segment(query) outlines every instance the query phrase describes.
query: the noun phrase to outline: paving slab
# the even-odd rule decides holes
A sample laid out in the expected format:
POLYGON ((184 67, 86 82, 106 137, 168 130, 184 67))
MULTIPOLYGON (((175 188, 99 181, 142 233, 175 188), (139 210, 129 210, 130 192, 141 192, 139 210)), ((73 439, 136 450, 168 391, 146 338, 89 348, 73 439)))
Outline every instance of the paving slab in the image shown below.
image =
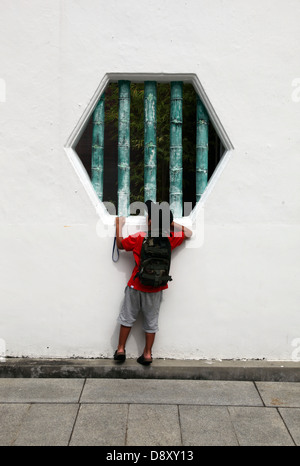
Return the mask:
POLYGON ((13 444, 16 446, 67 446, 72 432, 78 409, 78 404, 52 404, 32 404, 21 424, 15 440, 13 444))
POLYGON ((296 382, 257 382, 257 387, 265 405, 267 406, 286 407, 300 407, 300 383, 296 382))
POLYGON ((182 432, 182 444, 185 446, 237 446, 238 442, 227 407, 219 406, 179 406, 181 430, 182 432))
POLYGON ((93 378, 0 378, 0 445, 51 445, 56 446, 62 445, 147 446, 256 445, 285 445, 289 446, 300 445, 300 428, 299 383, 291 382, 264 382, 205 380, 93 378))
POLYGON ((178 412, 178 407, 173 405, 160 405, 137 404, 133 405, 130 405, 129 410, 127 436, 127 446, 181 446, 181 436, 178 412))
POLYGON ((17 434, 24 418, 25 418, 27 413, 30 408, 30 404, 6 404, 0 404, 0 446, 9 446, 13 444, 17 436, 17 434))
POLYGON ((19 378, 13 379, 0 379, 0 403, 5 402, 20 402, 24 403, 45 402, 60 402, 65 403, 67 402, 74 403, 78 402, 84 383, 84 379, 27 379, 19 378))
POLYGON ((229 405, 262 406, 262 401, 253 383, 249 382, 219 381, 187 380, 157 380, 105 379, 87 379, 80 399, 81 403, 124 403, 167 404, 224 405, 229 405))
POLYGON ((232 406, 228 408, 238 441, 240 446, 293 446, 294 443, 280 415, 276 409, 264 407, 265 408, 251 407, 234 407, 232 406))
POLYGON ((91 405, 81 405, 76 422, 70 443, 71 446, 124 446, 126 438, 126 429, 128 414, 128 405, 124 404, 93 404, 91 405))
POLYGON ((279 411, 283 419, 288 430, 294 441, 297 446, 300 446, 300 408, 279 408, 279 411))

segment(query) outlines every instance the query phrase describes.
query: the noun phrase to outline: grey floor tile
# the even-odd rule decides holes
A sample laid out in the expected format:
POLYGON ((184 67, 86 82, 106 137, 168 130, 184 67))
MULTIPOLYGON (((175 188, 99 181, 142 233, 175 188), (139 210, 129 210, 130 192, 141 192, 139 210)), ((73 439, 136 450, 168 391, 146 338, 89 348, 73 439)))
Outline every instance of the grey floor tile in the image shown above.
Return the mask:
POLYGON ((238 445, 237 439, 235 433, 227 407, 219 406, 179 406, 180 416, 180 420, 182 436, 182 441, 184 446, 233 446, 238 445))
POLYGON ((290 433, 294 441, 297 446, 300 446, 300 408, 279 408, 279 411, 286 425, 286 426, 290 433))
POLYGON ((17 436, 20 427, 30 408, 30 404, 0 404, 0 446, 8 446, 13 444, 17 436))
POLYGON ((285 426, 277 410, 272 408, 242 407, 230 407, 228 408, 235 431, 240 445, 243 446, 292 446, 294 443, 285 426))
POLYGON ((128 405, 124 404, 93 404, 91 405, 81 405, 76 422, 70 444, 72 446, 121 446, 125 445, 126 429, 128 413, 128 405))
POLYGON ((134 404, 136 405, 130 405, 129 412, 127 434, 127 446, 176 446, 181 445, 180 424, 179 426, 178 410, 178 406, 160 405, 134 404))
POLYGON ((42 404, 32 404, 19 429, 14 445, 19 446, 67 446, 72 432, 78 409, 78 404, 53 404, 42 404))
POLYGON ((251 382, 214 381, 192 380, 149 380, 138 379, 134 380, 126 379, 87 379, 81 398, 81 403, 144 403, 149 404, 153 403, 166 404, 234 405, 258 406, 262 406, 262 402, 253 383, 251 382))
POLYGON ((256 382, 257 387, 266 406, 285 407, 300 407, 300 383, 296 382, 256 382))
POLYGON ((64 403, 69 402, 74 403, 78 402, 82 388, 84 383, 84 379, 74 379, 24 378, 16 378, 6 379, 0 379, 0 403, 11 402, 20 402, 27 403, 36 402, 60 402, 64 403))

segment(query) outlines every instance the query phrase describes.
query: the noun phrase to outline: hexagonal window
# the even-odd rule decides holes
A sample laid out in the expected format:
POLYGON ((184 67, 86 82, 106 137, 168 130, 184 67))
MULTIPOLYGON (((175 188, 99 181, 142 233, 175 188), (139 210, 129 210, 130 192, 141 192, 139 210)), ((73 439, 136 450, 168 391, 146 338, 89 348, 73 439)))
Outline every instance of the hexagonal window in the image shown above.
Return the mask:
POLYGON ((206 188, 224 155, 232 146, 222 126, 218 120, 196 76, 181 75, 181 76, 164 76, 164 80, 149 76, 137 79, 133 76, 108 76, 96 94, 82 121, 76 130, 70 145, 76 153, 87 176, 100 202, 115 207, 115 213, 126 216, 130 214, 129 205, 137 201, 143 202, 149 199, 158 202, 169 202, 176 218, 188 215, 205 193, 206 188))

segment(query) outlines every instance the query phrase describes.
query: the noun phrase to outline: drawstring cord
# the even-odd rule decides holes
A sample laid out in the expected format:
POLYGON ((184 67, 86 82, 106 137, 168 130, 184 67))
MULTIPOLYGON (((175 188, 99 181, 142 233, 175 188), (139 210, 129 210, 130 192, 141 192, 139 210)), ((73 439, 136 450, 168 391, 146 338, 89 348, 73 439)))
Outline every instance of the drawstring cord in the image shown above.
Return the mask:
POLYGON ((119 250, 117 246, 116 237, 115 235, 113 246, 112 257, 113 262, 117 262, 119 259, 119 250), (116 256, 114 255, 117 254, 116 256))

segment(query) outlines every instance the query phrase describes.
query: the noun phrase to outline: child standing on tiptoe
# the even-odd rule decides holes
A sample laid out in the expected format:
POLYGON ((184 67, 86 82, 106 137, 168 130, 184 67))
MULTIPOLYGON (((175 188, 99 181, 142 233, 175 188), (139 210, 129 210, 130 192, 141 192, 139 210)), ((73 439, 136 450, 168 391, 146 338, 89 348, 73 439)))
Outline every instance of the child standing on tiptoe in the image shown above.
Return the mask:
MULTIPOLYGON (((118 319, 120 326, 119 340, 117 349, 114 355, 114 360, 124 362, 126 358, 126 354, 125 345, 131 329, 140 311, 143 313, 143 327, 145 334, 145 345, 143 353, 137 360, 137 362, 144 365, 148 365, 152 363, 152 348, 158 327, 158 318, 160 306, 162 298, 162 291, 168 288, 168 284, 161 286, 155 287, 143 285, 138 277, 140 262, 142 245, 147 233, 143 232, 128 236, 127 238, 122 238, 122 228, 125 222, 125 217, 116 217, 116 239, 118 248, 133 252, 136 264, 126 287, 124 301, 118 319)), ((147 222, 148 226, 148 231, 159 231, 159 235, 167 236, 172 250, 179 246, 184 240, 192 235, 191 231, 185 227, 174 223, 172 212, 168 208, 168 212, 160 210, 158 212, 159 206, 148 200, 146 204, 148 212, 147 222), (169 232, 163 231, 163 225, 169 225, 169 232), (166 222, 162 215, 168 215, 168 221, 166 222), (158 225, 152 224, 158 220, 158 225), (159 215, 154 215, 154 212, 158 213, 159 215)))

